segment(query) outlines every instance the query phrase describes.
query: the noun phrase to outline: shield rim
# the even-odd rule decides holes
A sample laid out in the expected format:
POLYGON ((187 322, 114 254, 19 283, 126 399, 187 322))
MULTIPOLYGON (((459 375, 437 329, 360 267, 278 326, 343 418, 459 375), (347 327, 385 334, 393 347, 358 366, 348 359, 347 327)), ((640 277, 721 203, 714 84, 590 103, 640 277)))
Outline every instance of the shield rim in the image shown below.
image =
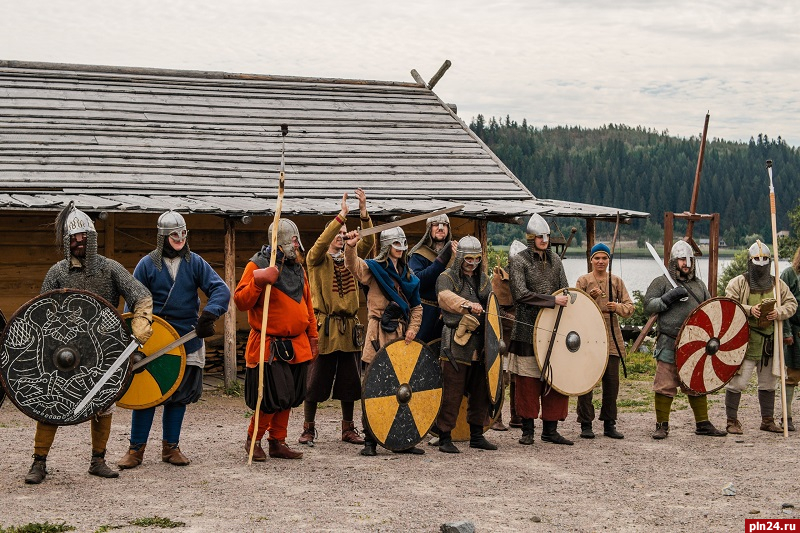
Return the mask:
POLYGON ((742 358, 737 368, 726 381, 716 388, 706 391, 698 391, 694 389, 688 384, 684 383, 680 372, 685 364, 679 367, 677 359, 678 344, 690 319, 701 309, 712 302, 725 300, 736 305, 745 318, 744 326, 748 331, 748 339, 750 326, 747 318, 747 314, 742 305, 737 301, 731 298, 718 296, 705 301, 692 310, 683 323, 675 340, 676 368, 678 379, 682 386, 693 392, 704 395, 711 394, 722 389, 726 385, 733 379, 744 361, 746 357, 746 351, 749 341, 743 345, 742 358))
MULTIPOLYGON (((435 365, 440 369, 439 384, 438 390, 440 391, 439 401, 439 405, 430 425, 424 432, 421 432, 420 438, 412 444, 401 448, 393 448, 388 446, 379 439, 375 434, 370 424, 365 403, 366 399, 365 394, 366 385, 370 378, 371 372, 374 367, 375 358, 369 365, 365 371, 361 389, 361 405, 364 424, 379 445, 384 448, 391 451, 400 451, 412 448, 419 444, 430 431, 434 424, 438 416, 441 405, 441 393, 442 389, 441 376, 441 364, 435 365)), ((434 354, 427 343, 414 339, 412 342, 419 344, 423 349, 427 349, 434 356, 434 360, 438 362, 439 358, 437 354, 434 354)), ((376 360, 380 351, 385 351, 390 345, 400 342, 405 342, 405 338, 399 338, 381 347, 376 353, 376 360)))
MULTIPOLYGON (((185 343, 174 349, 179 351, 179 354, 175 354, 171 351, 164 355, 180 356, 181 360, 180 371, 173 385, 158 399, 145 404, 130 404, 122 403, 121 399, 125 396, 130 388, 135 385, 137 373, 133 373, 130 383, 116 403, 117 406, 124 409, 137 410, 141 410, 160 405, 166 401, 177 389, 181 383, 185 372, 187 356, 185 349, 185 343)), ((180 339, 180 335, 165 319, 153 314, 153 324, 158 324, 173 336, 173 341, 180 339)), ((126 320, 133 317, 133 313, 128 312, 122 315, 123 319, 126 320)), ((148 368, 149 364, 144 366, 144 370, 148 368)), ((142 349, 148 344, 146 342, 142 349)), ((153 351, 157 351, 160 347, 153 351)))
MULTIPOLYGON (((60 426, 76 425, 91 419, 97 414, 105 411, 115 404, 117 400, 127 388, 132 378, 132 367, 129 356, 121 368, 125 368, 122 384, 113 399, 92 413, 71 421, 55 421, 32 415, 17 404, 12 394, 7 394, 9 399, 22 413, 38 422, 60 426)), ((19 314, 24 314, 25 310, 36 301, 42 298, 56 294, 80 294, 94 298, 110 309, 123 324, 122 316, 117 308, 100 295, 83 289, 61 288, 38 294, 20 306, 11 316, 0 335, 0 350, 5 344, 8 327, 19 314)), ((0 385, 7 390, 8 386, 4 376, 4 372, 0 372, 0 385)))
POLYGON ((503 381, 502 356, 500 353, 500 347, 503 340, 502 333, 502 325, 500 322, 500 310, 498 301, 494 292, 490 292, 487 302, 486 317, 486 326, 489 326, 492 315, 496 319, 498 328, 490 327, 485 327, 484 344, 484 363, 490 403, 494 404, 498 401, 498 397, 504 392, 503 381), (498 377, 497 382, 493 385, 491 377, 491 369, 488 363, 490 338, 489 331, 493 332, 498 344, 498 348, 494 365, 499 367, 498 377))
MULTIPOLYGON (((602 311, 596 301, 586 292, 576 287, 566 287, 568 291, 582 294, 594 305, 602 322, 604 335, 603 339, 606 345, 605 354, 605 361, 598 378, 592 386, 586 390, 578 393, 574 392, 566 392, 554 384, 545 375, 545 379, 551 388, 564 395, 569 396, 580 396, 587 393, 595 388, 602 378, 608 365, 608 331, 602 311)), ((543 363, 540 359, 536 341, 536 333, 539 329, 540 320, 544 314, 541 310, 537 315, 534 326, 533 341, 534 356, 541 373, 543 363)), ((563 288, 552 292, 554 297, 563 292, 563 288)), ((542 311, 549 311, 553 309, 545 309, 542 311)))

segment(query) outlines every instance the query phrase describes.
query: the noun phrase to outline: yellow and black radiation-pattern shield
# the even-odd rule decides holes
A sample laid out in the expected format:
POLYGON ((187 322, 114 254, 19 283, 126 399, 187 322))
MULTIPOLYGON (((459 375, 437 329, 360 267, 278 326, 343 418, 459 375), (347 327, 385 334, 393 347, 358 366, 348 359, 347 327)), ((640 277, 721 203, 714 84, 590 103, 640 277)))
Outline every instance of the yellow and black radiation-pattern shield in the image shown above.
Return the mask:
MULTIPOLYGON (((186 363, 186 352, 182 344, 142 367, 140 372, 134 373, 132 382, 125 393, 117 402, 118 407, 130 409, 144 409, 159 405, 165 401, 173 394, 180 384, 184 374, 186 363)), ((147 357, 181 337, 168 322, 160 317, 154 315, 152 324, 153 334, 141 349, 147 357)), ((126 313, 123 318, 130 321, 134 315, 130 313, 126 313)))
POLYGON ((442 378, 438 355, 433 353, 428 346, 417 341, 406 344, 404 339, 398 339, 378 351, 371 365, 367 369, 362 390, 362 408, 368 427, 380 445, 392 451, 401 451, 415 446, 431 428, 438 414, 442 397, 442 378))
POLYGON ((486 316, 485 339, 484 347, 485 349, 485 365, 490 403, 495 404, 504 392, 503 385, 502 354, 504 350, 504 346, 502 336, 502 327, 500 323, 500 308, 496 297, 494 293, 490 293, 487 303, 486 316))

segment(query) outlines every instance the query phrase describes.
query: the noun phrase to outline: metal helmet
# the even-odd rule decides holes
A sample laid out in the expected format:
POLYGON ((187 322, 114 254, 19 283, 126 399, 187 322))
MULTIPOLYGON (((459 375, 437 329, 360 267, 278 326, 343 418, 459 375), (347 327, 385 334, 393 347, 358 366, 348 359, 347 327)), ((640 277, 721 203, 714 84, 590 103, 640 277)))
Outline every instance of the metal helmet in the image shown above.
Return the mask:
POLYGON ((769 265, 771 256, 770 248, 759 240, 757 240, 748 250, 750 262, 758 266, 764 266, 769 265))
POLYGON ((185 220, 182 215, 177 212, 171 210, 162 214, 159 218, 157 223, 158 235, 167 236, 175 232, 185 238, 187 229, 185 220))
POLYGON ((68 214, 65 221, 65 233, 70 236, 81 233, 96 233, 94 225, 90 217, 82 211, 73 207, 68 214))
POLYGON ((385 260, 388 256, 389 249, 392 248, 405 252, 408 248, 407 241, 404 231, 399 227, 390 228, 381 232, 379 242, 380 246, 379 251, 375 259, 379 261, 385 260))
POLYGON ((514 256, 523 251, 527 248, 524 244, 519 241, 515 239, 511 244, 509 248, 509 258, 514 256))
POLYGON ((537 213, 532 215, 526 227, 526 234, 534 236, 539 236, 543 237, 544 242, 549 242, 549 238, 550 230, 549 226, 542 216, 537 213))
POLYGON ((444 241, 444 244, 449 244, 451 240, 452 235, 449 229, 450 222, 447 214, 441 214, 439 215, 433 216, 426 219, 426 230, 422 237, 415 246, 411 250, 411 254, 415 253, 422 247, 434 248, 433 231, 433 227, 442 224, 446 224, 448 227, 447 235, 444 241))
POLYGON ((427 218, 426 225, 428 229, 432 228, 434 225, 445 224, 449 226, 450 222, 447 214, 441 214, 427 218))
MULTIPOLYGON (((300 250, 304 252, 300 236, 299 230, 296 224, 292 220, 280 218, 277 239, 277 245, 282 251, 285 257, 290 260, 296 258, 296 253, 293 241, 296 237, 300 250)), ((268 231, 268 239, 271 246, 273 239, 273 230, 274 222, 270 224, 268 231)))
POLYGON ((691 246, 686 241, 680 240, 674 243, 669 256, 671 261, 684 258, 688 267, 692 267, 692 261, 694 257, 694 251, 691 246))
POLYGON ((477 267, 482 258, 482 247, 480 242, 475 236, 465 236, 458 241, 455 260, 453 266, 456 270, 460 270, 466 258, 476 258, 477 260, 471 264, 477 267))

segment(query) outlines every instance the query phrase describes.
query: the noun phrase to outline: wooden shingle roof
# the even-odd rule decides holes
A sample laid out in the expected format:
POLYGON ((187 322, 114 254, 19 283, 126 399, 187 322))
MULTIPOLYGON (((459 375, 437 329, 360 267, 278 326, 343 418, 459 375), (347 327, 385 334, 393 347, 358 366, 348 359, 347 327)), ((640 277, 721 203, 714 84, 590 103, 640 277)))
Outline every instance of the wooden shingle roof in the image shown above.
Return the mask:
MULTIPOLYGON (((371 213, 381 215, 426 211, 454 204, 466 205, 460 216, 499 219, 536 212, 558 216, 614 216, 618 209, 537 199, 429 88, 415 83, 267 76, 225 73, 0 61, 0 209, 56 210, 72 199, 79 208, 105 211, 160 212, 168 208, 221 215, 266 215, 274 210, 282 142, 280 124, 289 124, 289 135, 285 138, 286 188, 283 210, 288 215, 336 213, 342 193, 360 186, 367 191, 371 213)), ((638 217, 647 214, 621 209, 621 216, 638 217)))

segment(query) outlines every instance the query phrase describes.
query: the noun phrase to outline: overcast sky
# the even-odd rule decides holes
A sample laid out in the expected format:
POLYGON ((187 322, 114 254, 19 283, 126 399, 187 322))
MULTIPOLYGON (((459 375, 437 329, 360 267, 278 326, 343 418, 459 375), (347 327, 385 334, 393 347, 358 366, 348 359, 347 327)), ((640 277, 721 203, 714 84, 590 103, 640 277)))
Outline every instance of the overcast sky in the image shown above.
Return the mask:
POLYGON ((591 128, 611 123, 645 127, 683 137, 700 136, 706 111, 711 113, 709 137, 746 141, 762 132, 800 147, 800 2, 793 0, 708 0, 701 2, 682 0, 505 0, 400 1, 148 0, 0 0, 0 59, 211 70, 279 75, 413 81, 408 71, 416 68, 427 81, 447 58, 454 64, 434 90, 445 102, 458 104, 458 113, 466 123, 479 114, 525 120, 532 126, 576 125, 591 128))

